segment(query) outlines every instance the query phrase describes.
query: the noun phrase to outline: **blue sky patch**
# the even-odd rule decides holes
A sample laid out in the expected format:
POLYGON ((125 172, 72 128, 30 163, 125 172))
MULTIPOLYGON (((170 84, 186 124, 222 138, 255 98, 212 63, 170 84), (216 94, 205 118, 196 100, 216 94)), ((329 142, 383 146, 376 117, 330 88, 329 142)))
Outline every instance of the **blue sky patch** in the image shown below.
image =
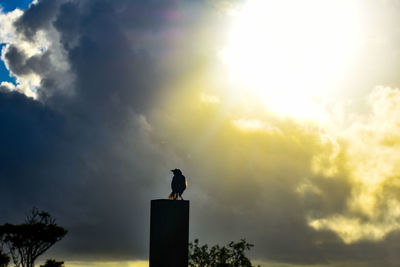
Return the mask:
MULTIPOLYGON (((15 84, 15 79, 14 77, 10 77, 9 72, 6 67, 3 61, 1 59, 0 61, 0 84, 3 81, 11 82, 15 84)), ((2 48, 3 48, 4 44, 0 44, 0 52, 2 48)))
POLYGON ((5 13, 12 11, 17 8, 22 9, 26 9, 32 1, 33 0, 0 0, 0 5, 5 13))

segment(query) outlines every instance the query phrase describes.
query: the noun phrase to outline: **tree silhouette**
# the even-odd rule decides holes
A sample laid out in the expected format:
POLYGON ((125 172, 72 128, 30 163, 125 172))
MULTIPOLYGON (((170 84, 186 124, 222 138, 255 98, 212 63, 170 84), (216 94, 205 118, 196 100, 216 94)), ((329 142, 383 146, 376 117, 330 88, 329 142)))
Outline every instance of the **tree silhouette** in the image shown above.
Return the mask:
POLYGON ((0 267, 7 267, 10 260, 9 256, 7 254, 3 253, 3 252, 0 248, 0 267))
POLYGON ((40 265, 40 267, 64 267, 64 262, 62 261, 58 261, 54 259, 50 259, 46 260, 46 261, 44 265, 40 265))
POLYGON ((8 247, 12 259, 16 267, 33 267, 35 260, 58 241, 62 239, 68 231, 57 225, 54 218, 49 213, 33 208, 27 217, 25 223, 19 224, 13 224, 7 223, 0 226, 0 241, 8 247))
POLYGON ((215 245, 210 248, 206 245, 199 246, 199 240, 195 238, 194 243, 189 243, 189 266, 192 267, 253 267, 250 261, 245 255, 245 251, 251 249, 254 245, 246 242, 246 240, 242 239, 236 243, 232 241, 226 246, 215 245))

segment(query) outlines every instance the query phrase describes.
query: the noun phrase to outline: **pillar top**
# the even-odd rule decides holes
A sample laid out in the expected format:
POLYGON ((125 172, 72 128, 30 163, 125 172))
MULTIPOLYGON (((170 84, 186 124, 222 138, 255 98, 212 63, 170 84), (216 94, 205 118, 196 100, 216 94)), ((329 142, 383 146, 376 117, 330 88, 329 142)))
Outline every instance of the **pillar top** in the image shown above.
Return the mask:
POLYGON ((176 203, 183 202, 181 203, 191 202, 188 200, 178 200, 162 199, 154 199, 150 201, 153 202, 167 202, 176 203))

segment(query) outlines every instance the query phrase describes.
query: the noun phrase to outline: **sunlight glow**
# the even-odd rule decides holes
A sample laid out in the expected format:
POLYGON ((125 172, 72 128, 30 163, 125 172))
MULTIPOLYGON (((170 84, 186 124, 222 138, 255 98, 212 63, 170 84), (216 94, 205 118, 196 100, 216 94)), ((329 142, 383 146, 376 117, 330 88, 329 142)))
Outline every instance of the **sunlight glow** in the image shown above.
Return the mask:
POLYGON ((248 0, 244 5, 231 12, 232 22, 225 47, 221 50, 220 57, 229 71, 229 78, 232 83, 230 88, 234 94, 247 95, 252 94, 262 101, 268 109, 279 114, 291 116, 298 118, 308 118, 322 120, 321 115, 324 111, 325 100, 335 83, 345 72, 356 55, 357 50, 362 44, 362 20, 357 2, 340 0, 306 0, 302 1, 292 0, 248 0))
POLYGON ((92 266, 99 267, 148 267, 149 265, 148 261, 120 261, 110 262, 104 261, 106 262, 92 261, 94 262, 88 261, 84 262, 83 260, 82 262, 76 261, 68 261, 67 263, 66 261, 66 266, 71 267, 94 267, 92 266))
POLYGON ((273 132, 280 133, 280 131, 277 127, 271 126, 266 123, 259 120, 251 119, 253 120, 245 119, 238 119, 232 121, 233 125, 234 125, 238 128, 245 131, 260 131, 273 132))

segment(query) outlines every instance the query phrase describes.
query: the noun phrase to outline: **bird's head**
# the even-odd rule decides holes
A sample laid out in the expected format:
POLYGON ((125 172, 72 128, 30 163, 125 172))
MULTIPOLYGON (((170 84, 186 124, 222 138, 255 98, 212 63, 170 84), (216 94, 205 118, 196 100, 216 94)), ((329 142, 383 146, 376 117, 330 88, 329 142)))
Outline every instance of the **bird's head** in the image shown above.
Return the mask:
POLYGON ((175 174, 179 175, 183 174, 182 173, 180 169, 174 169, 170 171, 175 175, 175 174))

